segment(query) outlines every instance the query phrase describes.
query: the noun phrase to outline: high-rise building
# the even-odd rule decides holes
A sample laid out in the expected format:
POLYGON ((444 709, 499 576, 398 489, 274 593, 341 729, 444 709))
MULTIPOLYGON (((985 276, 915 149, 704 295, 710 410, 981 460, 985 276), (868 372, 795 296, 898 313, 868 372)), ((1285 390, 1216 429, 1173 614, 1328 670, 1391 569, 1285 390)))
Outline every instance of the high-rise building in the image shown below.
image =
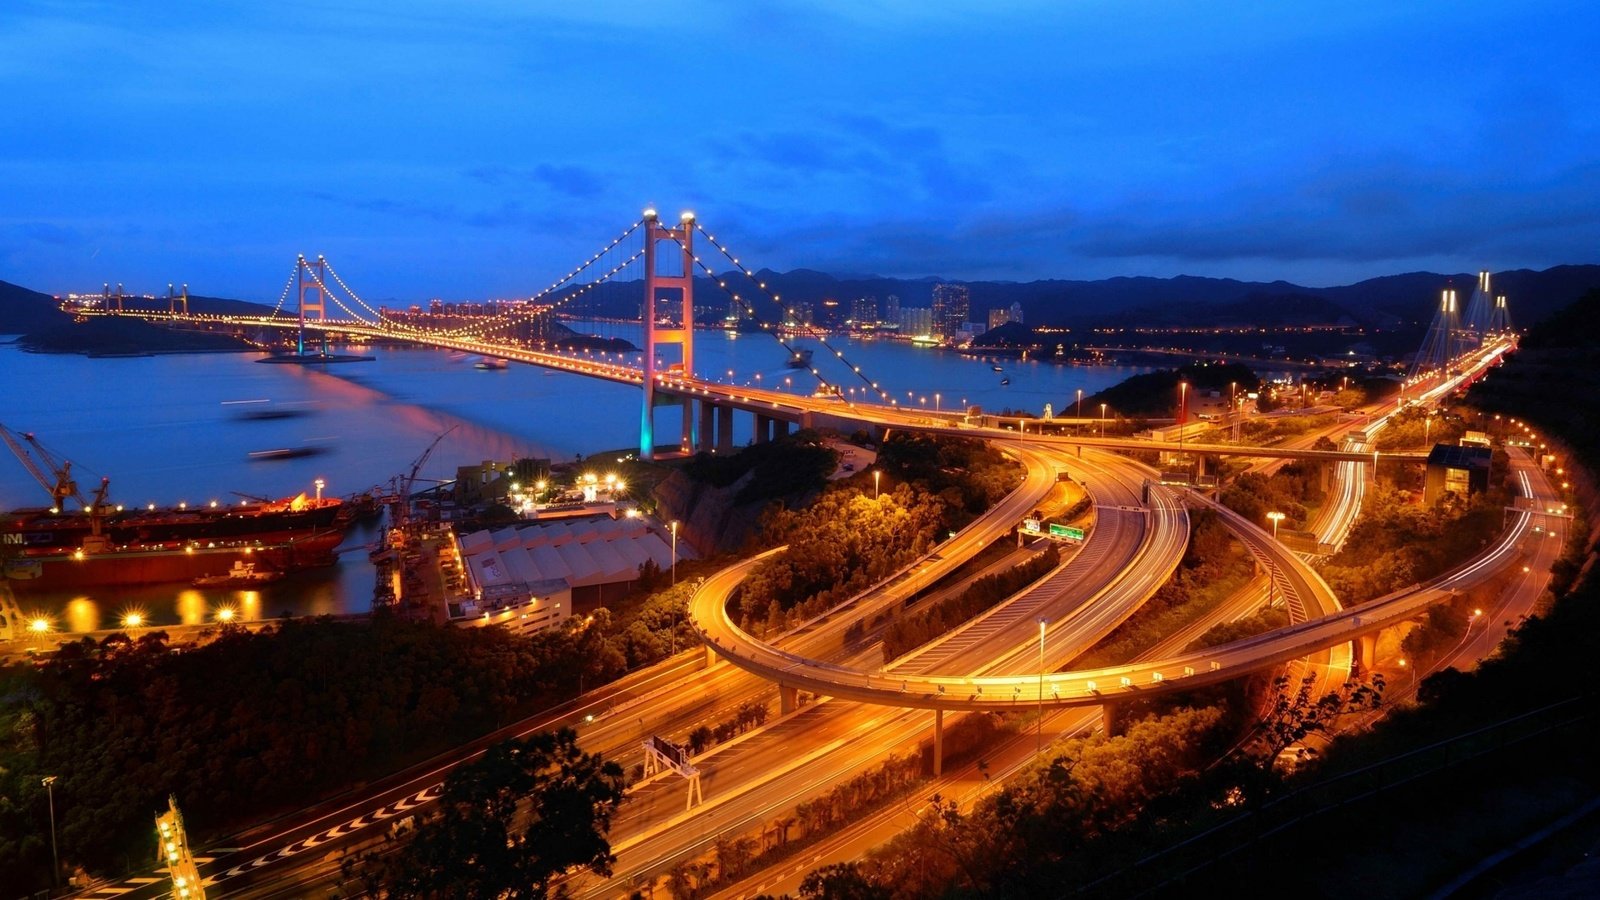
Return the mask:
POLYGON ((934 333, 941 335, 952 335, 961 330, 968 317, 970 304, 969 290, 966 285, 946 284, 936 284, 933 289, 932 310, 934 333))
POLYGON ((890 294, 886 298, 879 317, 881 322, 892 325, 897 325, 900 320, 900 298, 896 295, 890 294))
POLYGON ((1008 322, 1024 323, 1024 315, 1020 302, 1013 302, 1008 309, 1008 322))
POLYGON ((852 303, 851 321, 858 327, 875 325, 879 320, 876 297, 857 297, 852 303))
POLYGON ((907 307, 899 309, 899 330, 902 335, 916 336, 932 334, 933 326, 932 310, 928 308, 907 307))
POLYGON ((1009 311, 1005 309, 990 309, 987 315, 987 326, 989 330, 993 330, 1011 321, 1009 317, 1009 311))

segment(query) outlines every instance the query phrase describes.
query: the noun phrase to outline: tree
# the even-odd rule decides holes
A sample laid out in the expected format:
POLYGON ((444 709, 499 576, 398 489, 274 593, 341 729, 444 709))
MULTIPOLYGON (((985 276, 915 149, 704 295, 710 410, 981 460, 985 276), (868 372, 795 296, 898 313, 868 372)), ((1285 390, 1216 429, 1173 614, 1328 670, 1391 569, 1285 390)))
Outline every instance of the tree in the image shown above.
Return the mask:
POLYGON ((542 898, 550 895, 553 880, 569 868, 577 865, 607 876, 614 861, 607 838, 611 817, 623 797, 624 774, 617 764, 580 750, 570 728, 494 745, 479 760, 456 769, 445 780, 439 817, 420 826, 412 839, 393 854, 375 853, 365 859, 363 877, 370 891, 385 889, 390 898, 461 898, 467 900, 542 898))
POLYGON ((889 888, 876 883, 862 873, 858 863, 846 862, 822 867, 809 873, 803 880, 799 889, 799 896, 804 900, 889 900, 893 895, 889 888))
POLYGON ((1315 699, 1311 696, 1318 677, 1313 674, 1303 678, 1298 689, 1291 695, 1289 677, 1280 674, 1273 681, 1276 697, 1266 715, 1259 724, 1258 733, 1262 752, 1256 758, 1260 770, 1270 773, 1280 753, 1311 735, 1328 733, 1339 718, 1350 713, 1373 709, 1381 705, 1385 682, 1380 672, 1367 683, 1347 682, 1338 690, 1315 699))

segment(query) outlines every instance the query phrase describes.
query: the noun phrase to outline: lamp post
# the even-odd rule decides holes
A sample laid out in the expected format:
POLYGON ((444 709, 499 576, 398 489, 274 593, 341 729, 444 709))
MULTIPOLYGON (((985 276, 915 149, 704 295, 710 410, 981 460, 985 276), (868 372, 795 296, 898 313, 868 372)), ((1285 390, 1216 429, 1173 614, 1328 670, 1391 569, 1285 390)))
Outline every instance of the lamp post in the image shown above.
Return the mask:
POLYGON ((934 395, 935 400, 935 404, 936 414, 940 411, 941 394, 937 392, 934 395))
POLYGON ((57 779, 57 775, 44 776, 41 780, 42 785, 46 787, 49 810, 49 818, 51 830, 52 857, 53 861, 52 876, 52 886, 59 886, 59 859, 57 845, 56 828, 53 807, 53 785, 57 779))
POLYGON ((1081 407, 1083 396, 1083 389, 1079 387, 1076 391, 1076 409, 1075 418, 1081 420, 1081 407))
POLYGON ((1284 513, 1273 511, 1268 511, 1265 516, 1272 522, 1273 530, 1273 538, 1276 540, 1278 536, 1278 530, 1279 522, 1286 517, 1284 513))
POLYGON ((1100 406, 1099 437, 1104 438, 1104 426, 1106 415, 1107 403, 1101 403, 1100 406))
POLYGON ((1187 382, 1180 382, 1180 406, 1178 420, 1179 425, 1180 455, 1183 451, 1183 445, 1186 429, 1186 410, 1187 382))
POLYGON ((672 520, 669 527, 671 532, 672 547, 671 576, 671 584, 675 586, 676 580, 676 565, 677 557, 676 546, 679 522, 676 520, 672 520))
POLYGON ((1041 617, 1038 621, 1039 625, 1039 661, 1040 669, 1039 680, 1038 713, 1036 725, 1036 758, 1042 750, 1043 693, 1044 689, 1045 665, 1045 640, 1047 620, 1041 617))
POLYGON ((321 478, 314 479, 314 484, 316 492, 316 498, 319 503, 322 498, 323 490, 325 486, 325 481, 321 478))
POLYGON ((879 499, 880 488, 881 470, 876 469, 873 471, 874 483, 874 497, 875 501, 879 499))

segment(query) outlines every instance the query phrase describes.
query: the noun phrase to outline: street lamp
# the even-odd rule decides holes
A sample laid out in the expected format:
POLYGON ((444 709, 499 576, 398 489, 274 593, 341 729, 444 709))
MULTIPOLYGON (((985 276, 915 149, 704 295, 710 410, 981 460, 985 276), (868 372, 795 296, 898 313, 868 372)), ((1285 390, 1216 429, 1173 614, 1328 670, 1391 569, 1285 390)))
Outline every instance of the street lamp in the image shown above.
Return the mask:
POLYGON ((675 586, 676 580, 676 565, 677 557, 676 546, 679 522, 676 520, 672 520, 669 527, 671 532, 672 546, 671 579, 671 584, 675 586))
POLYGON ((325 481, 321 478, 314 479, 314 484, 316 492, 316 496, 317 502, 321 500, 325 485, 325 481))
POLYGON ((1270 511, 1266 513, 1266 517, 1272 522, 1274 539, 1276 540, 1278 536, 1278 528, 1279 522, 1287 516, 1283 513, 1275 511, 1270 511))
POLYGON ((1075 417, 1081 421, 1081 407, 1083 395, 1083 389, 1079 387, 1076 391, 1076 410, 1075 417))
POLYGON ((1107 403, 1101 403, 1100 407, 1099 435, 1102 439, 1104 435, 1104 427, 1106 416, 1107 403))
POLYGON ((1042 749, 1043 694, 1044 690, 1045 664, 1045 639, 1048 620, 1041 617, 1038 621, 1039 627, 1039 663, 1040 671, 1039 678, 1038 715, 1036 725, 1036 758, 1042 749))
POLYGON ((57 781, 57 776, 51 775, 42 777, 41 782, 47 789, 47 795, 49 807, 49 817, 51 828, 52 854, 53 861, 52 878, 52 885, 59 886, 59 859, 57 845, 55 821, 53 807, 53 784, 57 781))
POLYGON ((1180 406, 1178 419, 1179 427, 1180 449, 1180 455, 1183 451, 1183 445, 1186 429, 1186 411, 1187 382, 1180 382, 1180 406))
POLYGON ((935 402, 936 413, 940 411, 941 394, 937 392, 934 394, 935 402))
POLYGON ((874 483, 874 497, 875 501, 879 499, 880 488, 881 470, 876 469, 873 471, 874 483))

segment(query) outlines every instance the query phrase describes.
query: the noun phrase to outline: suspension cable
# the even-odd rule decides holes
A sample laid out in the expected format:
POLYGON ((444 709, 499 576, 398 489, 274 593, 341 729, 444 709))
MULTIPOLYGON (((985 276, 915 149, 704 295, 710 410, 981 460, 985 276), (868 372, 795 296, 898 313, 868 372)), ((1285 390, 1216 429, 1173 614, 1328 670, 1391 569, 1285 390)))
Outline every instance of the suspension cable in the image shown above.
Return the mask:
MULTIPOLYGON (((782 304, 780 296, 768 289, 767 284, 756 278, 754 272, 744 267, 735 256, 697 221, 693 225, 715 247, 769 299, 782 311, 793 317, 797 311, 782 304)), ((898 401, 862 371, 861 367, 850 362, 840 350, 831 345, 819 330, 808 326, 807 335, 817 340, 866 385, 878 393, 887 404, 898 406, 898 401)), ((714 273, 698 256, 694 261, 726 291, 770 334, 777 338, 778 333, 762 321, 751 305, 730 289, 722 278, 714 273)), ((817 371, 813 366, 811 370, 815 375, 817 371)))

